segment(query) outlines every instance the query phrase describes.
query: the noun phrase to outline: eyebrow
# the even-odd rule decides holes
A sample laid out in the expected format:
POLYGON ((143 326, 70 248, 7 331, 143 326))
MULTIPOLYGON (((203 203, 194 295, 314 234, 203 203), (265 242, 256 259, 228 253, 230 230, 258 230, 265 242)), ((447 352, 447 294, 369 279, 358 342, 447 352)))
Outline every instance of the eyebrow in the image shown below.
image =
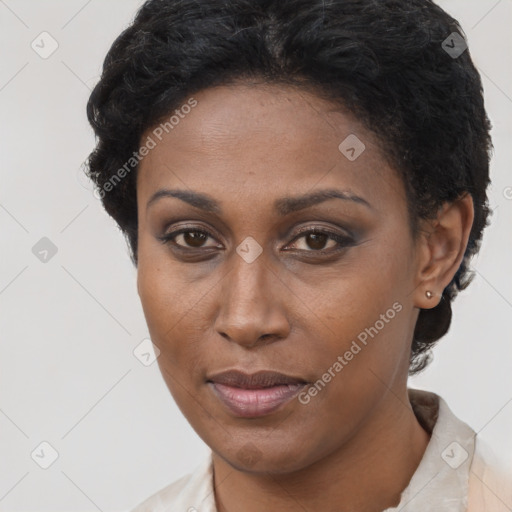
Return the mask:
MULTIPOLYGON (((274 202, 274 208, 281 217, 289 214, 321 203, 334 198, 358 203, 373 209, 372 205, 368 201, 361 197, 346 191, 335 189, 323 189, 299 196, 291 197, 284 197, 279 199, 274 202)), ((153 204, 162 198, 169 197, 177 198, 189 204, 206 212, 217 214, 222 214, 222 209, 219 203, 214 199, 206 194, 192 191, 173 189, 160 189, 151 196, 147 203, 146 210, 153 204)))

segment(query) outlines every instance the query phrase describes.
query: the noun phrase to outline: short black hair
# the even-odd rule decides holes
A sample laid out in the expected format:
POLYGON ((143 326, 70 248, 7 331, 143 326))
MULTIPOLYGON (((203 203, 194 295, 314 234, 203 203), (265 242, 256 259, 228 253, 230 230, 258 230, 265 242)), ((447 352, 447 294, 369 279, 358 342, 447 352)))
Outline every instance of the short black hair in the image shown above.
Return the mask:
POLYGON ((490 134, 491 125, 485 111, 481 79, 471 59, 463 31, 457 21, 430 0, 149 0, 142 5, 131 24, 116 39, 105 58, 101 78, 89 97, 87 115, 97 137, 97 144, 86 163, 86 172, 95 183, 105 209, 115 220, 127 239, 132 261, 137 266, 137 244, 136 161, 130 160, 139 147, 142 134, 160 122, 195 92, 219 85, 235 84, 244 80, 257 80, 271 84, 286 84, 311 90, 353 114, 381 142, 382 152, 399 174, 406 188, 412 233, 418 235, 418 220, 433 218, 442 204, 470 193, 473 199, 475 216, 464 258, 453 279, 443 291, 440 303, 434 308, 420 310, 412 341, 409 374, 419 373, 430 362, 430 348, 449 330, 452 316, 451 301, 475 277, 469 268, 469 260, 479 249, 483 231, 488 224, 489 209, 486 189, 489 183, 489 161, 492 149, 490 134))

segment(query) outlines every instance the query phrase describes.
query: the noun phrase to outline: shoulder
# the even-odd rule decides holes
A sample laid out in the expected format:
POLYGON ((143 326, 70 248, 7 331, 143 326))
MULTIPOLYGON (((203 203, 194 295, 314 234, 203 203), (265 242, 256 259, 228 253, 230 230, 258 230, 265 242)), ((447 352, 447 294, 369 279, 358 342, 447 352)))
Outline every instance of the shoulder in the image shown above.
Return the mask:
POLYGON ((206 512, 215 511, 212 479, 211 458, 211 453, 191 472, 174 481, 147 498, 129 512, 167 512, 175 510, 179 510, 185 512, 191 511, 198 512, 206 512))
POLYGON ((468 512, 509 512, 512 508, 512 467, 506 465, 502 459, 498 458, 496 454, 486 442, 476 435, 475 451, 470 470, 469 481, 468 504, 468 512))

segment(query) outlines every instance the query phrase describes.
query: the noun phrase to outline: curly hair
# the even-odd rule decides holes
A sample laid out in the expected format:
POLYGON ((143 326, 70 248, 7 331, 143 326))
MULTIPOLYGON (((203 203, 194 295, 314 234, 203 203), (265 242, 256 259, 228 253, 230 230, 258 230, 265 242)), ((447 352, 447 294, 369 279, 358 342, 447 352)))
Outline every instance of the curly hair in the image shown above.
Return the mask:
POLYGON ((465 289, 475 276, 469 269, 469 260, 479 249, 483 231, 488 224, 489 209, 487 195, 491 151, 490 122, 485 111, 481 78, 472 61, 459 23, 430 0, 148 0, 141 6, 130 25, 117 37, 105 58, 101 77, 91 94, 87 106, 87 116, 95 132, 97 143, 86 162, 86 173, 94 182, 105 209, 117 223, 129 244, 131 261, 137 266, 137 236, 136 165, 133 161, 143 133, 160 122, 195 92, 211 87, 257 79, 270 84, 285 84, 311 90, 351 113, 377 137, 385 157, 399 173, 406 189, 411 231, 417 237, 419 220, 434 218, 440 206, 468 192, 472 196, 475 215, 463 260, 436 308, 420 310, 411 345, 409 375, 419 373, 430 361, 430 349, 449 329, 452 316, 451 302, 460 290, 465 289), (449 53, 447 46, 455 48, 454 36, 459 42, 460 55, 449 53), (125 164, 130 160, 134 173, 125 164))

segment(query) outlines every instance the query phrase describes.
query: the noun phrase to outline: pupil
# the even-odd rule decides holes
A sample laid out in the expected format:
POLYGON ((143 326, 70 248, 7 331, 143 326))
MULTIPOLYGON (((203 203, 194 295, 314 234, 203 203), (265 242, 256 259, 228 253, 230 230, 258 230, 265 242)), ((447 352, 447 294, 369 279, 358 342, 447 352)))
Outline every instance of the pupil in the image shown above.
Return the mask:
POLYGON ((327 235, 319 233, 310 233, 308 236, 308 245, 313 249, 323 249, 326 241, 327 235), (312 244, 309 242, 312 240, 312 244))
POLYGON ((184 235, 185 241, 186 243, 195 247, 199 247, 204 243, 206 236, 204 233, 196 232, 185 232, 184 235))

